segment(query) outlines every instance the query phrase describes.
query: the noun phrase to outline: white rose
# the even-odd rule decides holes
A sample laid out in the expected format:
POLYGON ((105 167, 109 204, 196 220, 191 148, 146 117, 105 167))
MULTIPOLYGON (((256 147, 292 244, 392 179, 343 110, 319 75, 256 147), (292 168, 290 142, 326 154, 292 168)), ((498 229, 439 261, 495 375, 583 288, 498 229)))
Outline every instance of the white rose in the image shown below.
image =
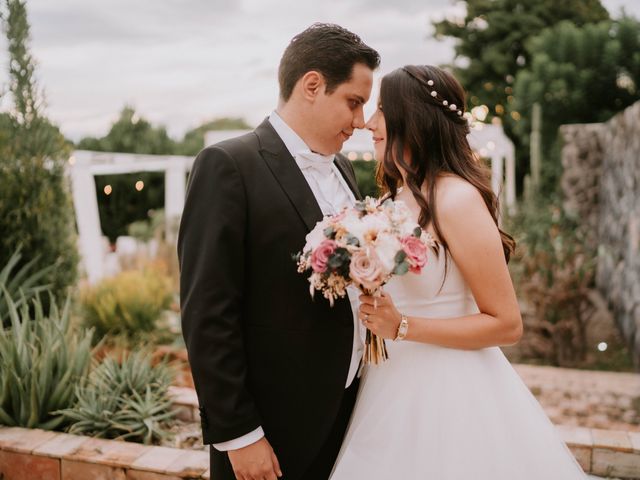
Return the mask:
POLYGON ((321 242, 327 238, 324 234, 324 230, 328 227, 328 221, 325 220, 318 223, 311 232, 309 232, 305 238, 306 244, 304 250, 305 252, 309 251, 314 250, 318 247, 321 242))
POLYGON ((366 226, 355 212, 350 212, 341 220, 341 224, 349 234, 355 237, 360 241, 360 245, 364 245, 364 235, 366 228, 366 226))
POLYGON ((381 263, 386 274, 390 274, 395 267, 395 259, 397 252, 402 249, 402 245, 395 236, 387 233, 383 233, 377 237, 375 246, 375 250, 380 262, 381 263))
POLYGON ((388 230, 389 226, 388 220, 383 213, 376 213, 374 214, 370 214, 365 216, 362 220, 363 227, 365 232, 375 233, 376 236, 381 232, 388 230))

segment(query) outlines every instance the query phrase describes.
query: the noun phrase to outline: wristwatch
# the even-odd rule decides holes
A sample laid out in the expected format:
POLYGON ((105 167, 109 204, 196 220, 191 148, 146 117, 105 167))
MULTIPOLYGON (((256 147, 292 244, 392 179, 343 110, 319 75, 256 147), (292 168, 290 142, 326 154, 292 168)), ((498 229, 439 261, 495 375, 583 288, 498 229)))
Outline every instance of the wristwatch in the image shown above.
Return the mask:
POLYGON ((408 329, 408 319, 406 315, 401 314, 401 321, 398 327, 396 338, 393 340, 396 341, 403 340, 406 336, 408 329))

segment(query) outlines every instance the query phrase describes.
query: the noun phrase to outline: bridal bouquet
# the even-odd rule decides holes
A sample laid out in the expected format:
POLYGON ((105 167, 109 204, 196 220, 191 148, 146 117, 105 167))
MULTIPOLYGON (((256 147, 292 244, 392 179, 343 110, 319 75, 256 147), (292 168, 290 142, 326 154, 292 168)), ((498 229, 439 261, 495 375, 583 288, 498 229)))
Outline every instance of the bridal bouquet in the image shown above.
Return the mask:
MULTIPOLYGON (((347 285, 354 285, 367 295, 377 295, 384 284, 395 275, 403 275, 409 272, 420 273, 427 263, 427 248, 434 245, 433 238, 412 221, 410 212, 404 203, 387 199, 381 203, 375 199, 368 197, 363 201, 357 202, 354 207, 345 209, 335 216, 328 216, 318 223, 308 235, 303 250, 295 256, 300 273, 311 272, 309 279, 311 297, 318 289, 333 307, 335 299, 346 295, 347 285)), ((367 330, 363 363, 380 363, 388 358, 384 340, 367 330)))

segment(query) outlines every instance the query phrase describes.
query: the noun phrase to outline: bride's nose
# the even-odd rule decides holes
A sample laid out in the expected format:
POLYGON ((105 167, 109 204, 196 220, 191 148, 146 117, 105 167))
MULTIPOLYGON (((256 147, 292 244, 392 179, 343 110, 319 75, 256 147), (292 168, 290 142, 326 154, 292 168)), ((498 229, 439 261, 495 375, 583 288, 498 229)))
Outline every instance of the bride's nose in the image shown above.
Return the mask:
POLYGON ((373 132, 376 129, 377 125, 376 117, 376 113, 374 113, 365 124, 365 128, 373 132))

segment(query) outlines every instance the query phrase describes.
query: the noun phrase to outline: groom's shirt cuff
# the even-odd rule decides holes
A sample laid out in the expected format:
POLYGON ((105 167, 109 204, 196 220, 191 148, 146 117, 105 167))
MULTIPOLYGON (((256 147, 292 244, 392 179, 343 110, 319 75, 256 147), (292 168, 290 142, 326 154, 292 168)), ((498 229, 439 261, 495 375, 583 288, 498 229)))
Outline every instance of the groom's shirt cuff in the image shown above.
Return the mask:
POLYGON ((219 451, 227 451, 240 449, 252 444, 264 437, 264 432, 262 427, 258 427, 258 428, 251 432, 241 437, 231 440, 225 442, 212 444, 215 449, 219 451))

